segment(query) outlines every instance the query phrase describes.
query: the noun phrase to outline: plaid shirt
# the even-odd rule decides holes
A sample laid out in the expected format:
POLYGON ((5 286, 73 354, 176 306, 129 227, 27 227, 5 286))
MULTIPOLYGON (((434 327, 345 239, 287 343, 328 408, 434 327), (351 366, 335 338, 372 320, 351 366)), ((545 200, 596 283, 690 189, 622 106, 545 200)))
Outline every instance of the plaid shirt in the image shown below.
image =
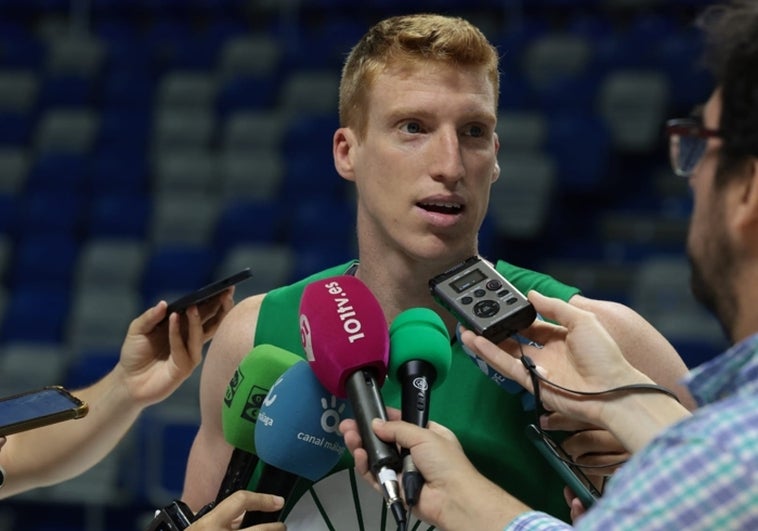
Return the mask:
POLYGON ((701 407, 690 417, 668 428, 618 470, 608 483, 605 495, 572 527, 546 514, 534 511, 522 514, 506 527, 506 531, 523 530, 537 531, 570 529, 615 530, 758 530, 758 333, 748 338, 714 359, 693 370, 684 382, 701 407))

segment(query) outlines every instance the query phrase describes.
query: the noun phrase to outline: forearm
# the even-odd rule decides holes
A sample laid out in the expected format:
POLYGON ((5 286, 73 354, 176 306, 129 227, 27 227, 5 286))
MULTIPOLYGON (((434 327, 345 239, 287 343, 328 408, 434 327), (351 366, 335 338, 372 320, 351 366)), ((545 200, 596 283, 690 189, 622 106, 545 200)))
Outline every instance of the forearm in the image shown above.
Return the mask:
POLYGON ((465 474, 466 476, 453 496, 443 504, 439 517, 435 522, 439 528, 451 531, 469 529, 501 531, 510 522, 521 514, 531 510, 528 506, 476 472, 472 471, 465 474))
POLYGON ((118 365, 99 382, 74 394, 88 404, 89 410, 85 417, 11 435, 0 455, 0 462, 6 470, 6 483, 0 491, 0 497, 5 497, 37 487, 48 485, 72 478, 90 468, 108 454, 122 438, 143 409, 132 400, 123 382, 121 370, 118 365))
POLYGON ((689 416, 690 412, 683 406, 672 398, 662 393, 637 391, 627 393, 612 400, 607 401, 603 406, 600 419, 605 428, 616 436, 622 444, 629 452, 634 453, 644 447, 656 436, 669 426, 689 416))
POLYGON ((648 322, 640 315, 627 306, 612 302, 590 299, 580 296, 575 296, 570 301, 572 305, 593 312, 615 341, 630 364, 658 383, 674 391, 683 405, 692 411, 697 405, 681 382, 688 371, 687 367, 671 344, 648 322))

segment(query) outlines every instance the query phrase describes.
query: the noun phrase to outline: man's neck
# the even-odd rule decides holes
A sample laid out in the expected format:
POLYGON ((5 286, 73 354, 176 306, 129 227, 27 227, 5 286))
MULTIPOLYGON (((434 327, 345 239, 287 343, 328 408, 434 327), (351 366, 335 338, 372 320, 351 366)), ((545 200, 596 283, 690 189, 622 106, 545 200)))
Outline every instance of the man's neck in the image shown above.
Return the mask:
POLYGON ((383 260, 377 260, 367 259, 362 256, 355 275, 368 286, 377 298, 384 312, 389 325, 399 313, 410 308, 419 307, 429 308, 438 313, 447 326, 449 334, 453 337, 457 320, 438 303, 433 298, 428 287, 428 280, 446 270, 450 264, 435 265, 433 261, 415 261, 389 257, 385 255, 383 260))

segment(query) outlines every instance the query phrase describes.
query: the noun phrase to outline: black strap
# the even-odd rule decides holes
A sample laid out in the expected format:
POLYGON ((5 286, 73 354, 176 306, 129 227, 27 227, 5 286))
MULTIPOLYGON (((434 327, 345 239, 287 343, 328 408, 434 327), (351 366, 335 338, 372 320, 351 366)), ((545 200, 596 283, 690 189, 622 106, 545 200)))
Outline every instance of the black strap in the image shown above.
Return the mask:
POLYGON ((676 394, 672 391, 665 387, 657 384, 643 383, 630 384, 605 390, 597 391, 580 391, 567 388, 548 380, 537 371, 535 362, 529 356, 522 354, 521 361, 533 377, 535 377, 546 384, 569 393, 585 396, 595 396, 630 391, 655 392, 662 393, 672 398, 678 402, 680 401, 676 394))

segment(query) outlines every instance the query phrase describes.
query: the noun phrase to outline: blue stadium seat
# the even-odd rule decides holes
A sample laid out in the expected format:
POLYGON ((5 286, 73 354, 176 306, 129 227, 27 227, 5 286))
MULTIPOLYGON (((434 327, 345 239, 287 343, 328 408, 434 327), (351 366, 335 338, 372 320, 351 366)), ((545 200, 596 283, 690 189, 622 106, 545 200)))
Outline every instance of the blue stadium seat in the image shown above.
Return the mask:
POLYGON ((17 219, 19 207, 17 198, 14 193, 2 193, 0 196, 0 233, 7 237, 7 236, 12 234, 17 228, 17 219))
POLYGON ((27 68, 36 69, 41 68, 46 52, 44 45, 23 23, 14 21, 9 16, 8 19, 0 21, 0 68, 27 68))
POLYGON ((69 306, 69 294, 67 289, 59 288, 28 286, 14 288, 11 294, 0 331, 0 342, 30 342, 58 344, 62 342, 67 314, 69 306))
POLYGON ((240 201, 228 201, 220 212, 212 240, 214 247, 223 255, 231 248, 240 244, 273 242, 281 238, 283 234, 283 224, 286 214, 279 202, 267 200, 254 200, 240 201))
POLYGON ((172 299, 199 288, 212 281, 212 274, 215 269, 217 258, 215 251, 209 247, 192 245, 169 245, 156 248, 146 258, 141 284, 141 290, 145 306, 151 305, 161 299, 172 299))
POLYGON ((104 376, 117 364, 120 354, 120 347, 91 350, 86 350, 74 353, 73 358, 67 366, 65 372, 64 379, 61 384, 70 389, 81 389, 96 382, 104 376))
POLYGON ((611 137, 606 125, 599 117, 579 112, 575 113, 569 111, 552 115, 549 119, 548 139, 546 150, 557 164, 558 178, 557 186, 560 190, 581 193, 590 193, 600 191, 601 187, 608 187, 611 183, 607 172, 610 163, 611 145, 611 137))
POLYGON ((95 88, 94 79, 76 74, 58 74, 45 77, 41 79, 38 97, 38 104, 40 109, 68 107, 79 107, 92 105, 95 101, 95 88))
POLYGON ((216 101, 216 111, 221 119, 234 112, 256 110, 266 110, 274 107, 277 101, 279 85, 276 79, 266 76, 235 76, 222 82, 219 88, 216 101))
POLYGON ((110 107, 121 108, 146 114, 151 107, 156 83, 150 74, 140 67, 112 68, 104 77, 101 97, 102 103, 106 109, 110 107))
POLYGON ((353 206, 347 199, 340 201, 334 200, 328 201, 316 200, 300 200, 290 219, 288 242, 296 249, 303 245, 323 243, 347 246, 352 245, 355 238, 355 214, 353 206))
POLYGON ((61 189, 49 189, 41 188, 21 197, 18 211, 18 224, 15 230, 16 236, 37 235, 60 235, 72 238, 78 237, 83 227, 84 215, 88 207, 86 196, 73 193, 63 194, 61 189))
MULTIPOLYGON (((87 194, 86 186, 90 179, 90 161, 88 157, 80 153, 47 151, 39 153, 36 158, 31 164, 27 178, 26 194, 44 192, 48 193, 72 195, 87 194)), ((60 198, 65 202, 65 198, 60 198)))
MULTIPOLYGON (((114 102, 104 107, 101 113, 100 125, 96 142, 97 151, 107 150, 136 151, 143 151, 139 154, 131 153, 132 158, 138 158, 139 155, 143 156, 147 148, 153 122, 152 114, 147 103, 143 104, 139 103, 127 103, 122 105, 114 102)), ((141 161, 135 161, 138 165, 141 161)))
POLYGON ((143 464, 142 473, 144 484, 139 490, 154 507, 165 506, 169 501, 181 497, 187 458, 199 426, 199 415, 196 407, 172 407, 167 404, 161 404, 147 410, 139 421, 137 429, 140 445, 139 449, 143 464))
POLYGON ((89 192, 94 201, 97 197, 109 195, 118 196, 123 195, 144 197, 148 190, 149 172, 148 164, 145 158, 145 150, 138 147, 131 149, 129 147, 110 146, 102 147, 95 152, 92 158, 92 165, 89 184, 89 192))
POLYGON ((36 125, 36 115, 31 112, 0 111, 0 145, 24 146, 28 144, 31 138, 36 125))
POLYGON ((702 35, 694 28, 687 28, 662 38, 656 56, 655 66, 666 76, 675 96, 670 103, 677 108, 672 111, 679 115, 688 114, 694 106, 707 100, 713 88, 713 80, 711 75, 703 65, 692 59, 701 56, 703 46, 702 35))
POLYGON ((70 287, 72 280, 79 249, 77 241, 64 235, 48 234, 27 236, 16 243, 14 255, 8 274, 8 279, 11 286, 31 286, 40 288, 61 289, 70 287))
POLYGON ((88 238, 102 237, 119 238, 146 238, 151 206, 150 200, 144 195, 138 194, 123 195, 116 193, 94 197, 87 223, 86 234, 88 238))

